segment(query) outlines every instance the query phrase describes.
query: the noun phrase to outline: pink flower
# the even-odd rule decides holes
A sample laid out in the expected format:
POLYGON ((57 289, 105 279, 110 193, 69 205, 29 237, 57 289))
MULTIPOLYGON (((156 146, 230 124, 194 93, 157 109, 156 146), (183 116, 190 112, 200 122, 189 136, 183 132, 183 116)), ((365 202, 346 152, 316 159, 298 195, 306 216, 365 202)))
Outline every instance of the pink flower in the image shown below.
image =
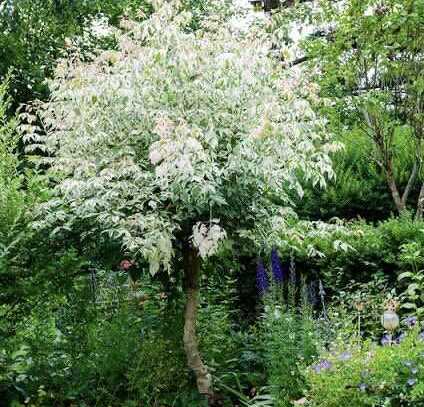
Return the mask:
POLYGON ((131 260, 125 259, 120 262, 120 266, 121 270, 127 271, 128 270, 135 265, 135 262, 131 260))

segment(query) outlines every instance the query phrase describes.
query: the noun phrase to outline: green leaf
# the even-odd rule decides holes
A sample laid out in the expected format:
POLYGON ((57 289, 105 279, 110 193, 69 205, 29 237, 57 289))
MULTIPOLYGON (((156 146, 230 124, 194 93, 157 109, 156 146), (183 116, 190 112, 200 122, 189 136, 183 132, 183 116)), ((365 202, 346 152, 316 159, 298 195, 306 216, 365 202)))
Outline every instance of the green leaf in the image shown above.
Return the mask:
POLYGON ((401 308, 408 309, 415 309, 418 307, 413 303, 405 303, 401 305, 401 308))
POLYGON ((405 273, 401 273, 398 277, 398 281, 402 280, 403 279, 412 277, 415 275, 411 272, 403 272, 405 273))

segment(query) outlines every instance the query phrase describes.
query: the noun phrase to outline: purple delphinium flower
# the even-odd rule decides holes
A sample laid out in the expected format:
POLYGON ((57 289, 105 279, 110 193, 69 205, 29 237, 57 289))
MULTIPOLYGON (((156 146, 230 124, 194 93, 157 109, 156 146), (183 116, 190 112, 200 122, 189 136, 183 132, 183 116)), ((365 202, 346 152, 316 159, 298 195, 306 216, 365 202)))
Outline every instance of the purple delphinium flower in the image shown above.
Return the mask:
POLYGON ((256 276, 257 288, 260 296, 265 295, 269 288, 269 283, 268 276, 261 258, 258 259, 257 268, 257 272, 256 276))
POLYGON ((273 277, 276 283, 280 284, 285 280, 286 276, 285 276, 277 250, 274 247, 271 252, 271 261, 273 277))
POLYGON ((328 360, 324 359, 322 360, 321 360, 316 364, 312 366, 312 368, 315 372, 316 373, 320 373, 321 371, 331 369, 331 367, 334 365, 328 360))
POLYGON ((407 384, 410 386, 414 386, 417 382, 418 381, 414 378, 410 378, 407 380, 407 384))
POLYGON ((418 321, 417 317, 413 316, 409 316, 403 321, 407 327, 412 328, 416 326, 418 321))

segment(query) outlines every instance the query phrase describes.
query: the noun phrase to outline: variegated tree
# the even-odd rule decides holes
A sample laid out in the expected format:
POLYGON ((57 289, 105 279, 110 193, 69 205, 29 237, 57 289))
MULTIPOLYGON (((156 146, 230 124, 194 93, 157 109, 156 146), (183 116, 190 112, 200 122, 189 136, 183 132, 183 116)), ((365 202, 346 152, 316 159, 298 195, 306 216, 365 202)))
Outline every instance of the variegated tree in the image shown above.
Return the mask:
POLYGON ((300 78, 284 72, 270 54, 270 42, 260 21, 241 24, 242 10, 234 11, 218 1, 211 5, 212 12, 200 30, 193 32, 187 29, 191 15, 180 11, 177 2, 160 2, 150 19, 142 23, 122 21, 122 31, 115 33, 119 45, 116 51, 102 52, 90 62, 82 62, 75 58, 61 62, 51 83, 51 100, 38 111, 48 134, 44 136, 37 135, 35 126, 27 126, 27 139, 33 146, 44 150, 50 174, 55 183, 54 197, 40 209, 41 215, 38 225, 71 228, 74 222, 88 220, 92 232, 105 233, 121 240, 124 250, 149 261, 152 275, 162 268, 172 274, 171 260, 177 255, 183 255, 186 292, 184 343, 189 366, 195 373, 199 392, 213 399, 213 387, 211 377, 199 353, 195 329, 201 263, 216 251, 219 242, 227 238, 237 239, 240 233, 254 237, 256 230, 268 230, 281 224, 290 205, 290 190, 302 194, 301 178, 323 186, 327 177, 333 176, 329 154, 335 147, 325 134, 324 125, 310 109, 307 99, 314 96, 301 82, 300 78))

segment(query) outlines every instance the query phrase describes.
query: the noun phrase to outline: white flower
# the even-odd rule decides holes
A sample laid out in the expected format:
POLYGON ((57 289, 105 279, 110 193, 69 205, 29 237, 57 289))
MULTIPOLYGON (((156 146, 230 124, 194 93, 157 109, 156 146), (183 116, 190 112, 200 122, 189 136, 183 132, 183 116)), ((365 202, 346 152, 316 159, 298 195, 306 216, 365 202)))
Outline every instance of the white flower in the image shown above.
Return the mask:
POLYGON ((152 149, 150 152, 149 157, 150 160, 153 165, 155 165, 159 163, 162 159, 163 158, 160 152, 156 149, 152 149))
POLYGON ((197 222, 195 226, 193 226, 193 233, 192 238, 194 246, 198 249, 200 256, 203 258, 209 257, 215 253, 218 247, 220 241, 226 238, 226 234, 225 230, 220 227, 216 222, 218 222, 217 220, 213 220, 208 226, 203 223, 197 222))
POLYGON ((365 10, 364 15, 365 16, 373 16, 375 12, 375 7, 371 5, 365 10))

